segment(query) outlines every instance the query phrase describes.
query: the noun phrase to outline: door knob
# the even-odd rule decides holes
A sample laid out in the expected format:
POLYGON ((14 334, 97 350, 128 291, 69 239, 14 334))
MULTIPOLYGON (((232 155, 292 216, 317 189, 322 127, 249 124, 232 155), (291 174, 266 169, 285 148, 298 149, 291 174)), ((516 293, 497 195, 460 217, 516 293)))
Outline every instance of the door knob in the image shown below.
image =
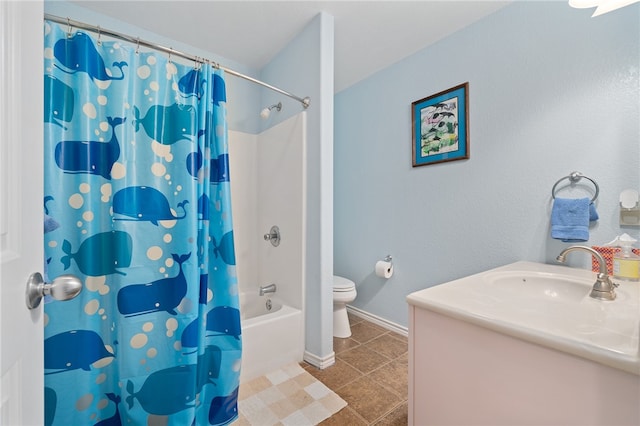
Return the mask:
POLYGON ((27 306, 30 310, 38 307, 42 299, 45 295, 49 295, 55 299, 62 301, 71 299, 77 296, 82 291, 82 283, 79 278, 73 275, 61 275, 54 279, 52 283, 45 283, 41 274, 37 272, 30 275, 27 282, 26 293, 26 302, 27 306))

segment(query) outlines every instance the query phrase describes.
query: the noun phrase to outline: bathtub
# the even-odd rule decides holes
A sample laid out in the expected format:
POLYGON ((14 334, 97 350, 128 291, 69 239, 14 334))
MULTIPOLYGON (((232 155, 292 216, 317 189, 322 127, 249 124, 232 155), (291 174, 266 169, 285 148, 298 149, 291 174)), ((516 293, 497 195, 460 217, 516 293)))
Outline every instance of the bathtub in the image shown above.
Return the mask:
POLYGON ((243 383, 292 363, 302 362, 304 352, 304 332, 302 311, 285 304, 278 298, 271 294, 259 296, 257 288, 254 292, 243 292, 239 294, 240 302, 243 353, 241 369, 240 382, 243 383))

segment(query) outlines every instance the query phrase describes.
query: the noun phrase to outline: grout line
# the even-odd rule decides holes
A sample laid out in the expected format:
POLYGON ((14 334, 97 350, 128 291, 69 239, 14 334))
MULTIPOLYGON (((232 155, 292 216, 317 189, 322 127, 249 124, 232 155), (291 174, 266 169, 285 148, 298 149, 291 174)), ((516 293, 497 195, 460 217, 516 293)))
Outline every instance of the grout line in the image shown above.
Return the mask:
POLYGON ((389 415, 399 407, 403 404, 407 402, 406 400, 401 400, 389 410, 376 419, 370 423, 366 423, 369 425, 367 426, 371 426, 375 425, 381 421, 387 416, 389 415))
POLYGON ((350 411, 366 425, 369 426, 373 424, 369 422, 363 417, 354 409, 347 405, 350 411))
POLYGON ((349 404, 346 408, 367 426, 372 426, 381 422, 388 416, 404 404, 408 404, 408 394, 406 397, 395 390, 389 387, 381 380, 375 380, 370 376, 377 371, 389 365, 394 362, 399 362, 400 358, 404 357, 408 352, 408 342, 402 339, 402 334, 374 323, 365 318, 359 318, 360 321, 352 323, 353 325, 362 323, 366 326, 381 330, 382 333, 368 340, 362 342, 351 336, 350 338, 355 345, 341 351, 335 354, 336 360, 351 368, 360 375, 336 388, 329 388, 340 396, 339 391, 343 388, 362 378, 366 377, 376 385, 381 387, 393 395, 398 398, 398 402, 384 413, 371 421, 368 421, 349 404), (360 370, 356 367, 342 358, 344 354, 360 347, 365 348, 382 357, 385 361, 372 370, 366 373, 360 370), (368 345, 375 340, 385 336, 386 335, 393 339, 393 345, 406 345, 407 349, 403 352, 395 357, 382 353, 368 345))
POLYGON ((367 373, 363 372, 353 365, 342 359, 340 360, 344 363, 351 367, 363 375, 360 377, 367 377, 372 373, 382 367, 385 366, 391 362, 393 361, 388 359, 387 357, 387 361, 379 366, 375 368, 367 373))

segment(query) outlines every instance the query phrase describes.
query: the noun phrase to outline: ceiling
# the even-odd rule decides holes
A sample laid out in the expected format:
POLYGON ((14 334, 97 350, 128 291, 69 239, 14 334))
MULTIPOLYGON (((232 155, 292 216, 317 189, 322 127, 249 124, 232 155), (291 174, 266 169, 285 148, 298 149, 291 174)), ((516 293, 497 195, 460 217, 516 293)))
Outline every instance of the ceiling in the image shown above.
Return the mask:
POLYGON ((220 0, 182 1, 110 1, 76 0, 72 3, 209 52, 256 69, 262 68, 284 47, 320 12, 325 12, 334 17, 334 41, 335 93, 340 91, 376 72, 473 23, 507 5, 511 1, 439 1, 427 0, 417 1, 250 1, 244 0, 224 1, 220 0))

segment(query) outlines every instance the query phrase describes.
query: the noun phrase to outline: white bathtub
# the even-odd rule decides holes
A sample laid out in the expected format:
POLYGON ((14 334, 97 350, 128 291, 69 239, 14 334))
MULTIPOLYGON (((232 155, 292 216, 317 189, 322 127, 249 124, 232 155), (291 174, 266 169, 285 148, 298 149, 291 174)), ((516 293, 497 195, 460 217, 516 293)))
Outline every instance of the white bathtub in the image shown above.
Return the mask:
POLYGON ((243 383, 289 364, 302 361, 304 352, 304 332, 302 311, 282 303, 280 299, 271 295, 259 296, 256 288, 255 293, 241 292, 240 297, 243 352, 240 381, 243 383), (266 309, 267 300, 271 300, 271 310, 266 309))

